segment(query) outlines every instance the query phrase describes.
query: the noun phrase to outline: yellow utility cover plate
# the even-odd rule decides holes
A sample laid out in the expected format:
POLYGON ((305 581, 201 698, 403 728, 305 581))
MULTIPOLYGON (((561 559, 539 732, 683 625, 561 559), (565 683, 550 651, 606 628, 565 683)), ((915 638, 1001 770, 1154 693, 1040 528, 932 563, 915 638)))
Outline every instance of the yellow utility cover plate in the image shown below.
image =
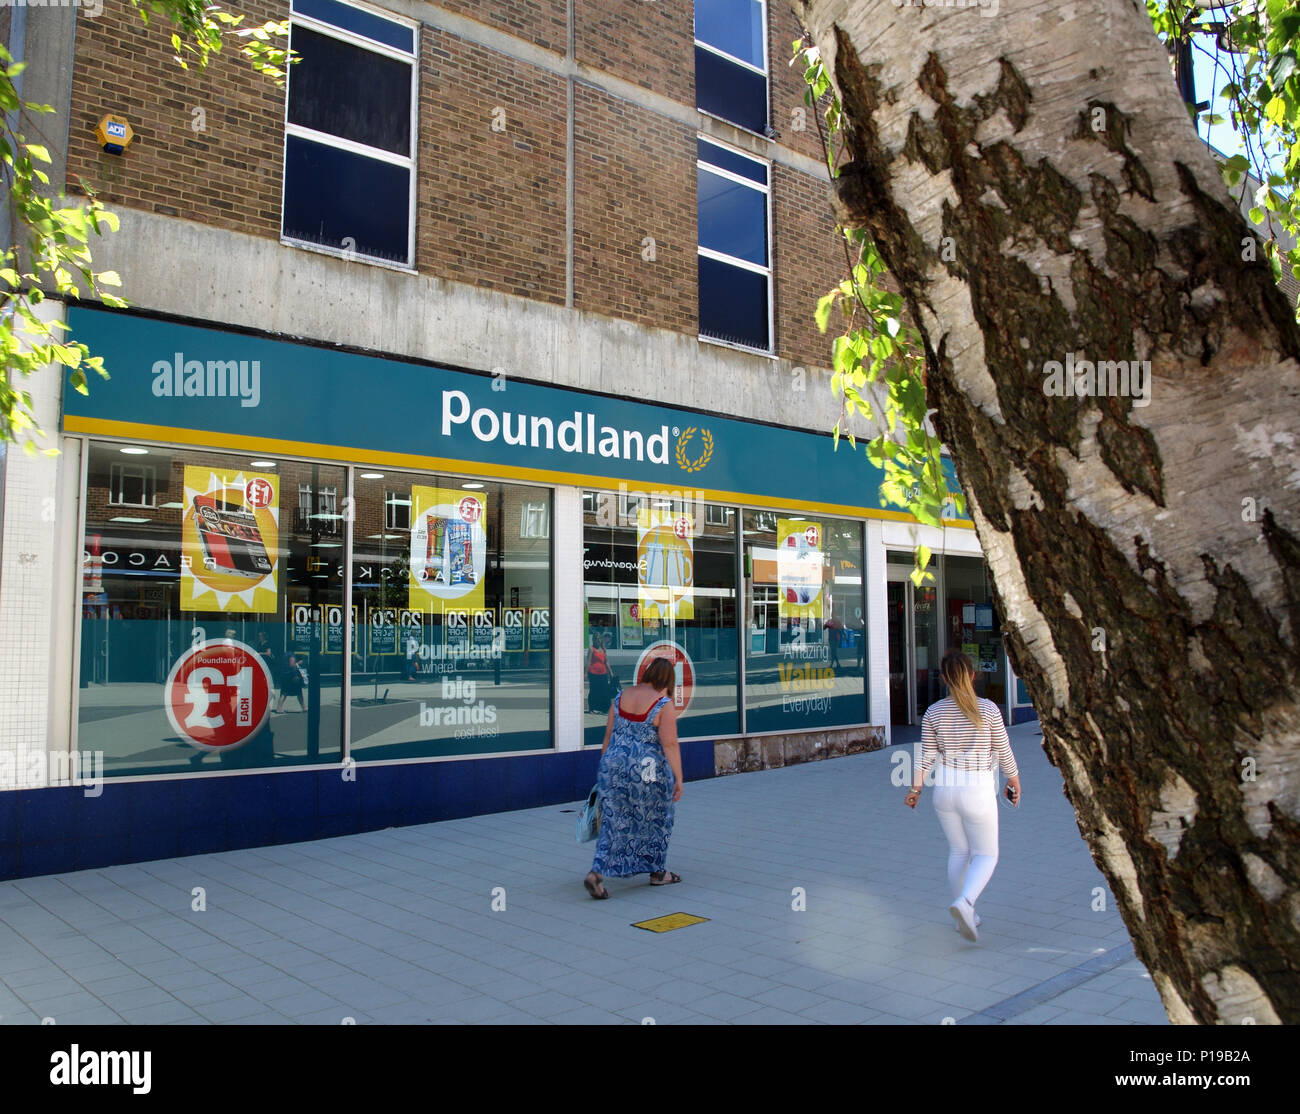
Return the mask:
POLYGON ((646 921, 633 923, 633 926, 657 933, 661 933, 700 923, 706 923, 709 919, 682 912, 677 912, 646 921))

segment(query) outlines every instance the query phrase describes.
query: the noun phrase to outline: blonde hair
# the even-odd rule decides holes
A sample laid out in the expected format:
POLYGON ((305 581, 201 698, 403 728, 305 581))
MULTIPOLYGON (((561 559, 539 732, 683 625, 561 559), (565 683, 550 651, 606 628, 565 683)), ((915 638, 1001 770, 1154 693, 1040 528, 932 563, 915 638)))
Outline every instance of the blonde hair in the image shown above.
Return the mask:
POLYGON ((956 647, 949 649, 943 656, 941 663, 941 678, 948 687, 950 695, 961 711, 976 728, 982 730, 985 726, 973 686, 974 666, 969 657, 956 647))

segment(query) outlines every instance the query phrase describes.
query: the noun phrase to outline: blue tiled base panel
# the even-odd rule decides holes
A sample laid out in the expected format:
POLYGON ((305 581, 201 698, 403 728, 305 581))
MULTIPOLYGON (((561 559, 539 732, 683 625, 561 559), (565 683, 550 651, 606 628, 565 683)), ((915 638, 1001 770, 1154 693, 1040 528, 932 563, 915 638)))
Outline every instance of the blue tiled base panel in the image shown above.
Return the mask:
POLYGON ((1035 709, 1031 706, 1013 708, 1012 713, 1012 725, 1025 722, 1036 721, 1038 717, 1035 709))
MULTIPOLYGON (((392 765, 358 765, 351 771, 356 780, 344 780, 341 767, 219 777, 199 777, 130 782, 103 781, 96 796, 87 795, 88 786, 0 791, 0 880, 243 848, 309 840, 491 813, 582 801, 595 781, 600 749, 574 751, 485 759, 392 765)), ((713 741, 697 740, 680 744, 686 781, 714 776, 713 741)))

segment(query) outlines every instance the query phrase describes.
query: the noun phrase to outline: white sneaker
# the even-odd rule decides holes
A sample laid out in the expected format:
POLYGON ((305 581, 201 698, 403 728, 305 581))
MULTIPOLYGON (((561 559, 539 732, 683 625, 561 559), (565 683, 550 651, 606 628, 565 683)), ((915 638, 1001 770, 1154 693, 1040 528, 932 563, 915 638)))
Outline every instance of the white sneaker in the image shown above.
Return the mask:
POLYGON ((949 906, 949 911, 961 935, 972 942, 977 942, 978 936, 973 905, 966 899, 960 898, 949 906))

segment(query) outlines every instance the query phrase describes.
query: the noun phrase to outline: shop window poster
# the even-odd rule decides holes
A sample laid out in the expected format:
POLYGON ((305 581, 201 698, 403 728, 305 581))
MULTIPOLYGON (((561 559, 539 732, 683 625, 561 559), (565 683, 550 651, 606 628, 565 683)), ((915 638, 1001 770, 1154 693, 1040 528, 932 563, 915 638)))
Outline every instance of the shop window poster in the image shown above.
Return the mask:
POLYGON ((621 602, 620 607, 621 633, 622 647, 639 647, 643 644, 644 631, 640 615, 640 604, 631 602, 621 602))
POLYGON ((487 550, 485 506, 478 494, 413 485, 412 489, 411 554, 409 565, 409 601, 412 608, 426 611, 426 603, 434 614, 483 608, 487 550))
POLYGON ((823 534, 821 523, 800 519, 777 519, 777 550, 779 617, 784 618, 820 619, 822 615, 823 534))
POLYGON ((279 501, 279 476, 246 471, 222 472, 207 466, 186 465, 184 473, 180 610, 255 614, 276 612, 278 603, 279 501))
POLYGON ((637 559, 638 583, 638 601, 641 617, 649 620, 694 619, 693 596, 694 582, 693 521, 690 515, 675 515, 666 509, 641 506, 637 519, 638 540, 637 559))

